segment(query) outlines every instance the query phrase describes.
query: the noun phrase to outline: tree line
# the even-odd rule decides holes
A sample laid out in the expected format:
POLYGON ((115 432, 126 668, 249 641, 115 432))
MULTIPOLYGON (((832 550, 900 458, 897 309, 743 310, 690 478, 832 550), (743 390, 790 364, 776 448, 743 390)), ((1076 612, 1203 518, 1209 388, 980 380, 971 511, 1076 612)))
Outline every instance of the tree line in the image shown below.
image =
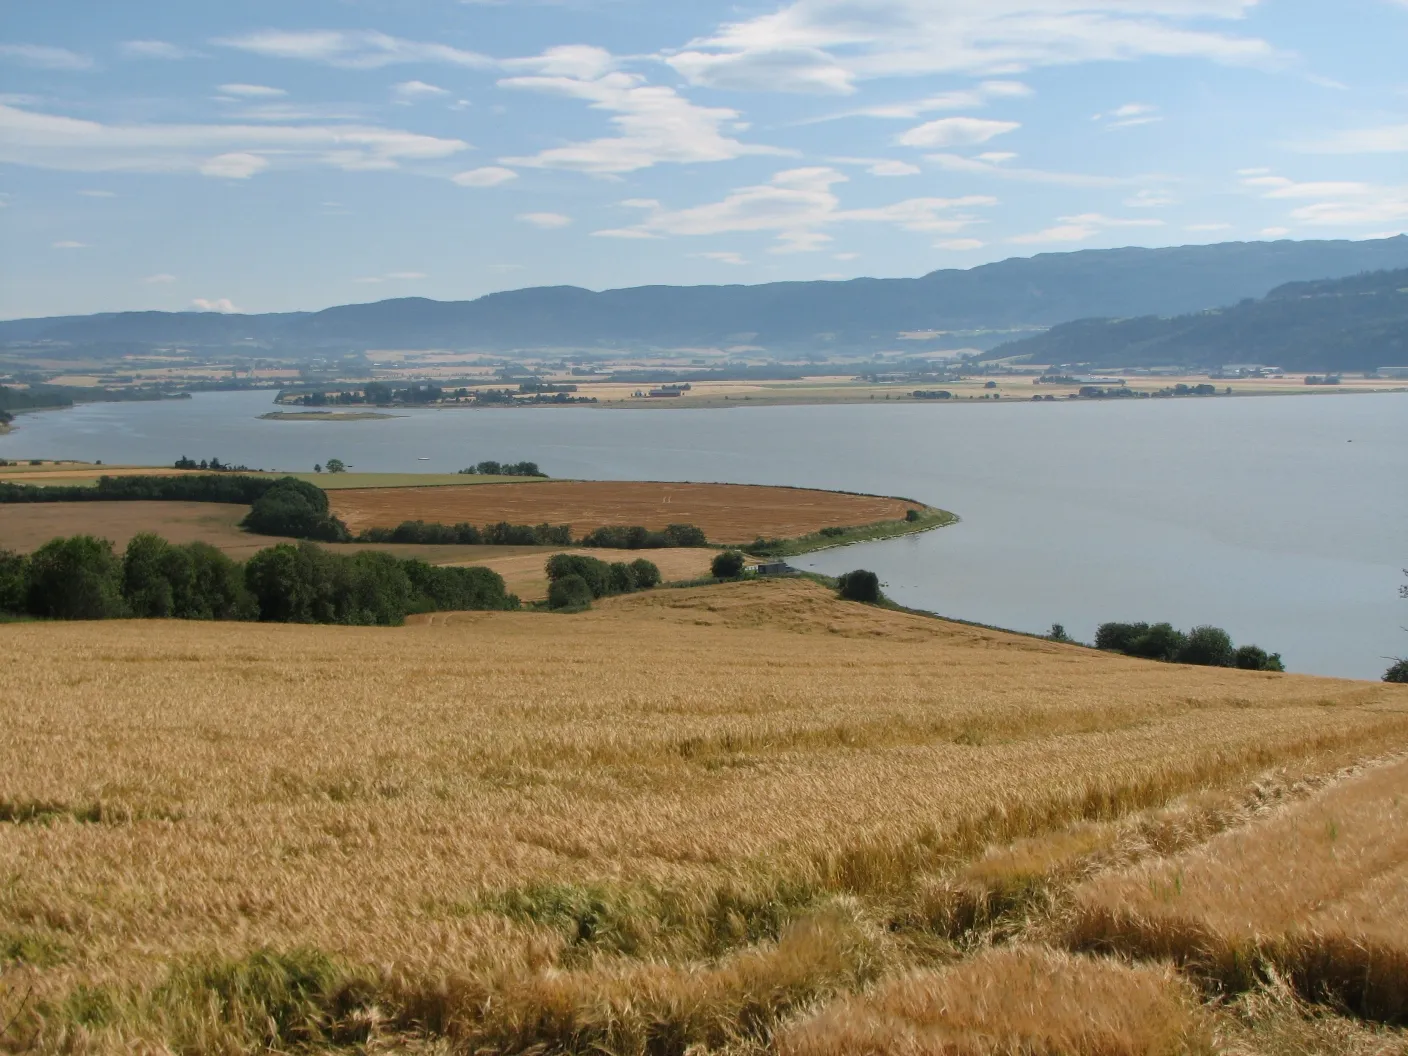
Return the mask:
POLYGON ((1236 647, 1225 630, 1211 625, 1198 626, 1185 633, 1166 622, 1156 624, 1109 622, 1098 627, 1094 644, 1096 648, 1141 658, 1175 663, 1269 671, 1285 671, 1280 653, 1268 653, 1258 646, 1250 644, 1236 647))
POLYGON ((161 618, 397 626, 410 614, 454 610, 506 610, 519 608, 519 599, 507 592, 502 577, 488 568, 443 568, 371 550, 344 557, 311 543, 281 544, 259 551, 242 565, 207 543, 174 544, 152 533, 135 536, 120 555, 109 541, 85 535, 53 539, 28 556, 0 550, 0 613, 55 619, 161 618))
POLYGON ((513 463, 503 463, 491 460, 485 460, 457 472, 462 475, 479 475, 547 478, 547 474, 542 472, 536 462, 524 461, 513 463))

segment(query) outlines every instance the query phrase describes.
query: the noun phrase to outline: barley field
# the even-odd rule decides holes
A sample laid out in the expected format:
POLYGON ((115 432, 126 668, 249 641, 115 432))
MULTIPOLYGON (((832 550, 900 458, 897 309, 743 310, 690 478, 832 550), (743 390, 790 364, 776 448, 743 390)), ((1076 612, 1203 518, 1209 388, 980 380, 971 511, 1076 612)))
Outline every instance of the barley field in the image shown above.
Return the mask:
POLYGON ((570 524, 575 537, 602 526, 641 526, 658 531, 670 524, 695 524, 715 543, 748 543, 760 536, 788 538, 806 535, 827 527, 857 526, 903 519, 909 509, 923 506, 904 500, 807 489, 745 485, 598 481, 541 481, 530 484, 478 484, 471 488, 341 489, 330 493, 332 511, 355 533, 371 527, 392 527, 406 520, 483 525, 503 521, 518 524, 570 524))
MULTIPOLYGON (((0 1051, 73 1052, 695 1052, 1128 1053, 1314 1051, 1305 1038, 1335 1038, 1335 1051, 1404 1052, 1391 1010, 1368 1008, 1349 1018, 1255 970, 1216 996, 1196 962, 1169 955, 1144 964, 1080 931, 1080 908, 1119 878, 1216 850, 1341 796, 1398 796, 1399 754, 1408 751, 1408 691, 1389 685, 1151 663, 844 601, 807 579, 658 591, 607 600, 586 614, 461 613, 394 629, 148 622, 3 625, 0 640, 0 1051)), ((1399 806, 1384 814, 1331 805, 1350 847, 1399 806)), ((1388 903, 1353 903, 1360 922, 1388 903)))

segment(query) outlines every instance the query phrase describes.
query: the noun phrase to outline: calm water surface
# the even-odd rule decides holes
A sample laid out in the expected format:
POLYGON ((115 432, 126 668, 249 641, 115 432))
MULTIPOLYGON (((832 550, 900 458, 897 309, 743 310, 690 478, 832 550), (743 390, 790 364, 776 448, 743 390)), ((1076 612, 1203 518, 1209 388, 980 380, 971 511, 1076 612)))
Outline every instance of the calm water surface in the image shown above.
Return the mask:
POLYGON ((1408 604, 1396 594, 1408 561, 1408 394, 1038 404, 862 405, 613 411, 572 408, 416 411, 392 420, 340 423, 261 421, 270 392, 212 394, 156 404, 99 404, 19 418, 20 429, 0 439, 0 457, 69 458, 143 464, 214 456, 259 467, 307 470, 333 456, 366 471, 450 471, 486 458, 536 460, 554 476, 792 484, 902 495, 953 510, 964 519, 956 526, 916 537, 820 552, 796 563, 829 574, 860 566, 876 569, 897 601, 948 615, 1040 633, 1057 620, 1086 641, 1103 619, 1217 623, 1234 636, 1283 653, 1292 670, 1373 678, 1388 665, 1383 657, 1408 652, 1408 604))

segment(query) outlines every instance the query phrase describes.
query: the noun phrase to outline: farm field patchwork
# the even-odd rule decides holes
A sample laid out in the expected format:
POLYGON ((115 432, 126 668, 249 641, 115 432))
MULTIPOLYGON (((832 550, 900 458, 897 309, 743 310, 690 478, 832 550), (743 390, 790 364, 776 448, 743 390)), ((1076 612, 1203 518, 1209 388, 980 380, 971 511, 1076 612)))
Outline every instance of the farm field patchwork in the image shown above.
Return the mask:
POLYGON ((418 1051, 681 1053, 688 1048, 853 1053, 810 1022, 855 1022, 854 1038, 898 1039, 913 1052, 1059 1051, 1104 1056, 1197 1050, 1209 1008, 1191 1006, 1183 977, 1065 952, 1060 903, 1068 881, 1216 845, 1207 840, 1352 786, 1342 769, 1408 749, 1408 695, 1398 686, 1145 662, 839 600, 813 581, 788 579, 652 592, 607 600, 586 614, 460 613, 397 629, 149 622, 7 625, 0 658, 0 1014, 15 1015, 15 1044, 44 1052, 209 1051, 419 1045, 418 1051), (1041 973, 1059 962, 1117 1009, 1085 1013, 1041 973), (1023 1024, 1043 1004, 1052 1009, 1044 1028, 996 1035, 985 1024, 1023 1024), (952 898, 985 885, 989 914, 956 912, 952 898), (980 993, 946 1022, 942 996, 980 993), (1013 951, 977 952, 1013 938, 1013 951))
POLYGON ((607 525, 640 525, 657 531, 672 523, 693 524, 703 529, 712 543, 748 543, 758 537, 796 537, 834 526, 855 526, 903 519, 908 510, 921 505, 899 499, 795 488, 718 484, 588 481, 546 481, 528 485, 481 485, 470 489, 454 487, 403 491, 393 489, 336 491, 330 496, 334 513, 355 532, 372 527, 392 527, 404 520, 482 525, 502 521, 519 524, 570 523, 574 536, 607 525))
MULTIPOLYGON (((120 552, 134 535, 146 532, 155 533, 174 543, 205 542, 242 561, 259 550, 294 540, 245 532, 237 526, 249 511, 248 506, 220 503, 148 501, 77 502, 7 504, 0 508, 0 548, 29 553, 55 537, 88 534, 111 541, 120 552)), ((366 549, 384 550, 403 558, 417 558, 433 564, 480 565, 524 555, 534 555, 540 566, 554 547, 427 544, 319 544, 334 552, 349 553, 366 549)))

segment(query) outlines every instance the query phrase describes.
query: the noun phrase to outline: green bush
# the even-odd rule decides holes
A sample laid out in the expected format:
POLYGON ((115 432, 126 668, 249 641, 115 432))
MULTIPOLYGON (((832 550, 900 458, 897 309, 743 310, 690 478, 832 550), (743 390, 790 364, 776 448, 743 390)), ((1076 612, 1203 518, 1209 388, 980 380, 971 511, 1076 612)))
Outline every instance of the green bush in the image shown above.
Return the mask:
POLYGON ((571 610, 578 611, 590 608, 594 596, 591 586, 580 575, 572 574, 552 580, 549 588, 548 601, 549 608, 555 610, 571 610))
POLYGON ((326 493, 310 484, 293 478, 283 478, 256 500, 240 527, 259 534, 332 542, 349 541, 351 537, 344 524, 330 513, 326 493))
POLYGON ((9 551, 0 550, 0 612, 18 614, 26 612, 28 608, 29 569, 29 559, 23 555, 9 551))
POLYGON ((1167 622, 1150 625, 1131 642, 1125 651, 1130 655, 1141 658, 1164 661, 1172 661, 1182 649, 1186 639, 1184 635, 1167 622))
POLYGON ((633 592, 637 586, 634 573, 630 565, 622 562, 614 562, 609 565, 608 576, 609 590, 611 594, 621 594, 633 592))
POLYGON ((1408 684, 1408 658, 1399 658, 1387 669, 1382 679, 1385 683, 1408 684))
POLYGON ((1175 662, 1205 666, 1232 666, 1235 656, 1235 651, 1231 638, 1224 629, 1205 625, 1193 628, 1187 635, 1174 657, 1175 662))
POLYGON ((1281 672, 1285 669, 1279 654, 1269 654, 1258 646, 1249 644, 1240 647, 1235 651, 1233 659, 1233 666, 1240 669, 1281 672))
POLYGON ((552 555, 546 563, 546 572, 550 582, 574 576, 584 580, 594 598, 604 597, 611 593, 611 567, 608 563, 586 555, 561 553, 552 555))
POLYGON ((661 574, 658 566, 648 560, 642 558, 631 562, 630 566, 634 576, 636 587, 640 589, 651 589, 659 585, 661 581, 661 574))
POLYGON ((869 603, 876 603, 884 599, 877 574, 867 570, 859 569, 844 574, 838 578, 838 592, 841 599, 869 603))
POLYGON ((29 567, 28 609, 33 615, 57 619, 82 620, 116 618, 126 615, 127 611, 122 595, 122 564, 114 553, 110 542, 85 535, 53 540, 41 547, 30 557, 29 567))
POLYGON ((737 579, 742 576, 745 562, 745 555, 738 551, 723 551, 715 556, 711 563, 711 573, 716 579, 725 580, 737 579))

